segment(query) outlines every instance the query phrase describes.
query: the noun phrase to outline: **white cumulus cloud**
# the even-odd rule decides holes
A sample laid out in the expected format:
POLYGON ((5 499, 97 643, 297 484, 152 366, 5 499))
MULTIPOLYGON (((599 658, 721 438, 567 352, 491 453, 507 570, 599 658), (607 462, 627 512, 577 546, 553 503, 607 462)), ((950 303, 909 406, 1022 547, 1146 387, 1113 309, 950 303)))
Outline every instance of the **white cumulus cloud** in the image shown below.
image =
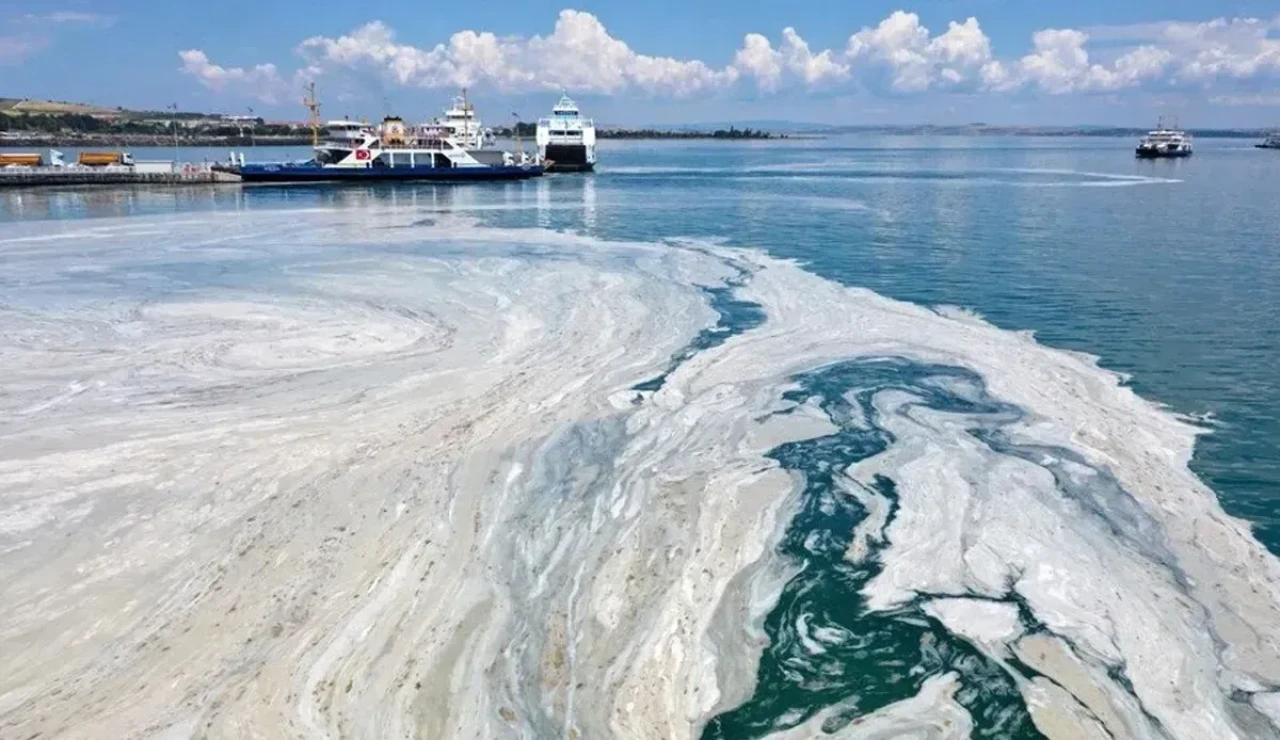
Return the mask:
POLYGON ((767 37, 757 33, 749 33, 744 38, 743 47, 735 54, 734 65, 741 73, 753 77, 761 89, 768 91, 775 91, 781 85, 782 73, 781 54, 775 50, 767 37))
POLYGON ((845 78, 849 73, 849 66, 836 60, 832 50, 825 50, 819 53, 812 53, 808 45, 793 28, 788 27, 783 30, 782 54, 788 69, 799 77, 809 86, 845 78))
POLYGON ((976 18, 970 17, 963 23, 950 22, 948 30, 931 41, 929 45, 929 55, 942 63, 963 67, 977 67, 990 60, 992 52, 990 40, 982 30, 976 18))
POLYGON ((569 88, 586 92, 615 93, 632 87, 653 94, 684 96, 734 83, 739 73, 732 67, 715 70, 700 61, 650 56, 635 52, 624 42, 610 35, 598 18, 587 12, 562 10, 551 35, 526 38, 501 38, 487 32, 464 31, 454 34, 447 43, 425 49, 396 42, 393 31, 377 20, 339 38, 315 37, 302 42, 298 51, 317 69, 369 66, 378 69, 399 84, 431 88, 454 87, 488 83, 502 90, 569 88))
POLYGON ((927 89, 930 83, 930 62, 926 52, 929 42, 929 31, 920 24, 918 15, 898 10, 887 17, 875 28, 865 28, 851 36, 848 41, 847 54, 850 59, 863 59, 886 65, 891 69, 892 87, 901 91, 918 91, 927 89))
MULTIPOLYGON (((998 56, 976 17, 952 22, 936 36, 915 13, 897 9, 875 25, 852 32, 842 49, 814 49, 795 28, 785 27, 775 41, 764 33, 748 32, 729 62, 719 65, 698 59, 645 55, 610 33, 599 18, 585 11, 562 10, 548 35, 502 36, 482 30, 462 30, 436 45, 421 46, 402 41, 388 25, 374 20, 342 35, 309 37, 294 49, 303 61, 293 80, 359 72, 375 75, 387 84, 435 89, 477 86, 512 93, 566 88, 578 92, 610 95, 632 93, 680 98, 715 93, 744 83, 765 92, 838 87, 852 82, 873 90, 883 86, 899 94, 947 91, 1002 93, 1030 90, 1059 95, 1222 84, 1280 78, 1280 18, 1269 21, 1250 18, 1218 19, 1201 22, 1162 22, 1113 27, 1041 29, 1030 37, 1030 48, 1019 55, 998 56)), ((285 83, 274 64, 229 68, 214 63, 200 50, 181 51, 182 69, 209 88, 269 97, 285 83)), ((44 15, 77 23, 74 13, 44 15)), ((24 52, 11 42, 10 59, 24 52)))
POLYGON ((553 32, 549 37, 534 37, 528 41, 526 63, 538 72, 539 81, 547 88, 567 87, 592 92, 613 93, 632 85, 652 94, 667 94, 679 97, 732 84, 738 77, 738 71, 730 66, 717 71, 698 60, 682 60, 638 54, 622 41, 611 36, 600 21, 593 14, 565 9, 560 14, 553 32))
POLYGON ((277 94, 285 84, 274 64, 260 64, 248 69, 240 67, 225 67, 212 63, 203 51, 192 49, 179 52, 179 56, 183 63, 182 71, 195 77, 207 88, 218 91, 234 88, 241 90, 265 102, 275 102, 277 94))
POLYGON ((786 27, 782 33, 782 42, 776 50, 768 38, 758 33, 749 33, 744 37, 743 46, 735 54, 733 68, 742 74, 754 78, 760 89, 769 92, 777 90, 783 83, 784 75, 789 75, 811 87, 843 80, 849 76, 850 69, 832 49, 814 53, 808 44, 793 27, 786 27))
POLYGON ((1218 77, 1247 78, 1266 73, 1280 73, 1280 39, 1270 37, 1280 24, 1276 21, 1269 22, 1254 18, 1219 19, 1201 23, 1167 23, 1162 25, 1159 43, 1178 58, 1176 76, 1181 79, 1202 80, 1218 77))
POLYGON ((1074 29, 1046 29, 1033 34, 1034 52, 1023 57, 1012 71, 1004 69, 989 82, 992 89, 1005 90, 1024 84, 1033 85, 1050 94, 1064 94, 1080 92, 1102 92, 1126 89, 1160 78, 1176 59, 1174 54, 1166 49, 1150 45, 1139 46, 1123 54, 1109 65, 1093 62, 1085 47, 1090 37, 1085 32, 1074 29))
POLYGON ((1061 94, 1075 91, 1086 86, 1090 71, 1089 55, 1083 47, 1089 36, 1076 29, 1047 29, 1036 32, 1033 36, 1034 52, 1022 58, 1020 67, 1023 79, 1035 83, 1048 92, 1061 94))
POLYGON ((896 10, 875 28, 865 28, 849 37, 846 54, 849 58, 865 64, 882 66, 889 71, 892 89, 904 92, 923 91, 937 85, 956 85, 981 73, 982 66, 991 59, 991 43, 976 19, 971 17, 963 23, 951 22, 947 31, 935 37, 921 24, 918 14, 896 10))
POLYGON ((1107 91, 1131 88, 1154 82, 1168 84, 1191 83, 1209 84, 1218 79, 1249 79, 1268 75, 1280 77, 1280 41, 1270 35, 1280 24, 1254 18, 1219 19, 1202 22, 1165 22, 1091 28, 1087 31, 1068 29, 1039 31, 1033 37, 1034 51, 1022 59, 1013 74, 1012 85, 1031 84, 1051 93, 1107 91), (1109 64, 1092 62, 1085 45, 1093 38, 1129 49, 1109 64))

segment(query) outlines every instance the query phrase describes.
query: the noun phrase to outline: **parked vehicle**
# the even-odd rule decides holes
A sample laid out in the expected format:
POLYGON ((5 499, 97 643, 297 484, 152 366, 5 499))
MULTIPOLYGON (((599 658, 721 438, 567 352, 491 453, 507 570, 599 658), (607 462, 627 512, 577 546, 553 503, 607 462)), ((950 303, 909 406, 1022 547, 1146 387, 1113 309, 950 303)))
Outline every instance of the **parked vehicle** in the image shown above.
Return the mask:
POLYGON ((129 165, 133 164, 132 156, 128 153, 124 152, 80 152, 77 159, 78 164, 85 166, 94 166, 129 165))

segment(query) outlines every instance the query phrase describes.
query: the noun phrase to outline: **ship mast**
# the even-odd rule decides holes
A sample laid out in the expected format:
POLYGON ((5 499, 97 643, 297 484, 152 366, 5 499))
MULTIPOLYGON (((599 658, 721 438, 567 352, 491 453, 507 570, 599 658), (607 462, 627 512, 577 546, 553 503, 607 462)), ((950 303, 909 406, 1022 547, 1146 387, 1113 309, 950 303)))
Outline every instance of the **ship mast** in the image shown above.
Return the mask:
POLYGON ((315 92, 315 84, 313 80, 305 86, 306 95, 301 103, 309 109, 309 123, 313 136, 313 147, 317 147, 319 139, 318 135, 320 124, 319 112, 320 110, 320 103, 316 97, 315 92))

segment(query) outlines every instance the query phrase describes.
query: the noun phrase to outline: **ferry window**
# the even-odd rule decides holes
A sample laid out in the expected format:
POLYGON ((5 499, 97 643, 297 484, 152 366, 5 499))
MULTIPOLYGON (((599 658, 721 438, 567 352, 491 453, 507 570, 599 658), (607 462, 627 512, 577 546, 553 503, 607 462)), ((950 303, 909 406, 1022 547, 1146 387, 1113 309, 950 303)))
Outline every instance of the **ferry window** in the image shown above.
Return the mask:
POLYGON ((317 156, 317 161, 323 164, 337 163, 344 159, 350 152, 346 150, 322 150, 317 156))

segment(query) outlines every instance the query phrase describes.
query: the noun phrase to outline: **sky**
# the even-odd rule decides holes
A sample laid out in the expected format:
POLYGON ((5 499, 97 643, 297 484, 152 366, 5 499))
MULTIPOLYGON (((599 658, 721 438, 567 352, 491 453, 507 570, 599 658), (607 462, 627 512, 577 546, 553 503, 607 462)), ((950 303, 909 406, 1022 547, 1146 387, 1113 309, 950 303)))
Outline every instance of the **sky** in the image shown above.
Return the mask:
POLYGON ((216 3, 175 0, 0 0, 0 97, 31 97, 155 110, 175 103, 184 110, 260 115, 271 120, 303 120, 302 85, 315 81, 325 117, 434 116, 463 85, 491 125, 515 113, 528 120, 545 114, 565 88, 595 120, 622 126, 766 120, 844 124, 907 124, 1150 125, 1158 116, 1175 117, 1186 127, 1280 126, 1280 4, 1273 0, 1209 0, 1028 2, 1024 0, 814 0, 764 3, 747 0, 650 0, 626 2, 495 0, 479 3, 364 3, 347 0, 220 0, 216 3))

